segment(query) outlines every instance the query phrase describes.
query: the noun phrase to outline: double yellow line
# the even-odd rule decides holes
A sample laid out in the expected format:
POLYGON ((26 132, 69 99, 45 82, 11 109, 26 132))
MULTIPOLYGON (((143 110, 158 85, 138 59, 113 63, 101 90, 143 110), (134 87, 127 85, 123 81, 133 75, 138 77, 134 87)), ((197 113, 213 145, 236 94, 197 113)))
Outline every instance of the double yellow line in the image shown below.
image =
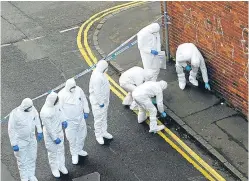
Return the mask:
MULTIPOLYGON (((212 181, 225 181, 225 179, 220 175, 211 167, 203 160, 180 139, 172 132, 167 128, 163 130, 172 138, 170 139, 168 138, 165 133, 161 131, 157 133, 160 136, 168 143, 187 160, 198 170, 209 180, 212 181), (178 147, 171 139, 178 143, 178 147)), ((91 17, 87 21, 83 23, 79 30, 77 38, 77 44, 80 51, 83 57, 89 66, 91 66, 96 63, 97 63, 97 59, 94 55, 88 43, 88 32, 91 27, 95 22, 108 15, 114 12, 127 8, 138 6, 143 4, 147 2, 130 2, 124 4, 113 7, 100 12, 96 14, 91 17), (83 37, 84 47, 82 44, 82 31, 83 33, 83 37)), ((120 87, 107 73, 108 80, 109 80, 111 84, 111 88, 112 92, 118 96, 122 101, 127 93, 127 92, 120 87)), ((147 119, 146 123, 149 124, 149 122, 147 119)), ((159 124, 162 124, 159 120, 158 121, 159 124)))

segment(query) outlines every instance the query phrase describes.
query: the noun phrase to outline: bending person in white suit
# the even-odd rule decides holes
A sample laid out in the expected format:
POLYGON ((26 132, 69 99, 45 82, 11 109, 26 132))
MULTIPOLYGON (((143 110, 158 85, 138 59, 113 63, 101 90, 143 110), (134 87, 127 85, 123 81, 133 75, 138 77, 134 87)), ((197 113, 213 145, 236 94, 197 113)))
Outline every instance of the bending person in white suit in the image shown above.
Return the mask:
POLYGON ((135 88, 136 89, 132 92, 132 96, 139 106, 138 120, 138 124, 143 122, 147 119, 146 112, 147 111, 149 112, 150 116, 150 125, 149 123, 150 128, 149 132, 154 132, 154 133, 161 130, 165 128, 165 126, 163 125, 157 125, 157 110, 156 108, 151 101, 152 97, 156 96, 157 105, 158 109, 161 114, 162 117, 166 117, 166 112, 164 111, 163 100, 163 90, 167 88, 167 82, 163 81, 156 82, 152 81, 149 81, 142 84, 135 88))
POLYGON ((196 78, 198 71, 199 67, 200 68, 202 75, 203 80, 205 83, 205 88, 209 90, 210 90, 210 86, 208 82, 208 77, 207 70, 204 59, 197 47, 192 43, 185 43, 180 45, 179 45, 176 52, 176 71, 178 76, 179 86, 183 91, 184 87, 185 89, 186 83, 185 75, 183 69, 184 67, 186 71, 190 71, 189 80, 194 86, 198 86, 198 82, 196 78))

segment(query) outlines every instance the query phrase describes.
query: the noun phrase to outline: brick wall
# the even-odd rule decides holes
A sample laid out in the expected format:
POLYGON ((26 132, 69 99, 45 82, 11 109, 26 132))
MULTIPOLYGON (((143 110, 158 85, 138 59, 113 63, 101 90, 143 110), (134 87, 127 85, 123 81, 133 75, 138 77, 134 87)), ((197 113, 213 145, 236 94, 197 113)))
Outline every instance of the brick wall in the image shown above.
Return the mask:
POLYGON ((248 2, 197 2, 167 2, 167 10, 172 22, 169 26, 169 31, 170 51, 172 56, 175 56, 177 46, 183 43, 190 42, 194 43, 202 53, 205 59, 208 70, 209 77, 212 88, 236 108, 244 114, 247 115, 248 111, 248 85, 247 81, 248 73, 248 2))

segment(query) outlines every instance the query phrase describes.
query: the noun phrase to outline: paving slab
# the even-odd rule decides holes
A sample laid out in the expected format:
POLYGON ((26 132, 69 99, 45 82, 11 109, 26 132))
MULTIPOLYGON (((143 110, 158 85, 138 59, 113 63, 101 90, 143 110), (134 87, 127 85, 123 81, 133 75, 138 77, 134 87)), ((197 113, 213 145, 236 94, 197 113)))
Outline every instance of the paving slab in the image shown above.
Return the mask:
POLYGON ((217 125, 230 136, 234 140, 239 144, 242 144, 244 148, 248 151, 248 123, 246 120, 239 116, 235 116, 227 118, 221 120, 217 122, 217 125))
POLYGON ((248 177, 248 172, 247 174, 248 168, 248 162, 247 164, 248 158, 248 152, 244 149, 238 144, 229 138, 229 136, 224 132, 216 125, 215 124, 211 124, 198 133, 206 140, 222 155, 238 169, 248 177))
POLYGON ((218 105, 211 107, 208 109, 186 117, 182 119, 187 123, 187 124, 193 128, 198 132, 203 129, 207 126, 217 121, 236 114, 238 113, 231 108, 230 108, 224 104, 222 105, 218 105))
MULTIPOLYGON (((164 104, 172 110, 181 118, 185 117, 208 108, 216 104, 220 100, 212 94, 208 92, 192 86, 188 86, 183 90, 180 89, 178 85, 178 81, 174 81, 174 82, 169 83, 168 87, 164 92, 164 104)), ((161 78, 160 76, 159 79, 161 78)))

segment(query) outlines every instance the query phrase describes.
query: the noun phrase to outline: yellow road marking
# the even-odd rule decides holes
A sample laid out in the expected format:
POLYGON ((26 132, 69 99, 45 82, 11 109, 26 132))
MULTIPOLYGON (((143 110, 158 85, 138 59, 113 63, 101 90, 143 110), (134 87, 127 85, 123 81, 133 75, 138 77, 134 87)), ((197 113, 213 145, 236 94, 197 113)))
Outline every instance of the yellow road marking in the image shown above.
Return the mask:
MULTIPOLYGON (((164 130, 179 144, 194 158, 207 170, 217 179, 220 181, 226 180, 222 177, 204 161, 194 152, 183 142, 172 132, 167 128, 164 130)), ((158 132, 159 135, 175 149, 198 170, 207 178, 210 180, 215 180, 204 170, 197 164, 185 153, 176 145, 161 132, 158 132)), ((89 66, 92 66, 93 64, 90 59, 87 55, 86 51, 84 50, 81 42, 81 37, 84 26, 89 22, 82 24, 77 37, 77 43, 82 55, 86 60, 89 66)), ((123 90, 122 92, 125 94, 127 93, 108 75, 108 79, 114 84, 115 88, 111 85, 111 89, 122 101, 124 97, 116 88, 115 89, 116 86, 119 90, 123 90)), ((86 30, 84 30, 84 45, 88 53, 93 56, 92 60, 95 62, 97 58, 93 55, 91 50, 88 44, 87 38, 87 34, 90 28, 90 27, 86 30)), ((111 9, 115 9, 115 10, 104 14, 106 15, 113 12, 117 11, 123 8, 119 6, 119 8, 117 7, 109 8, 111 9)), ((104 11, 96 14, 88 20, 92 19, 102 13, 108 11, 106 10, 104 11)), ((99 17, 98 20, 100 19, 99 17)), ((92 22, 91 25, 93 24, 92 22)), ((148 120, 147 123, 148 125, 148 120)))

